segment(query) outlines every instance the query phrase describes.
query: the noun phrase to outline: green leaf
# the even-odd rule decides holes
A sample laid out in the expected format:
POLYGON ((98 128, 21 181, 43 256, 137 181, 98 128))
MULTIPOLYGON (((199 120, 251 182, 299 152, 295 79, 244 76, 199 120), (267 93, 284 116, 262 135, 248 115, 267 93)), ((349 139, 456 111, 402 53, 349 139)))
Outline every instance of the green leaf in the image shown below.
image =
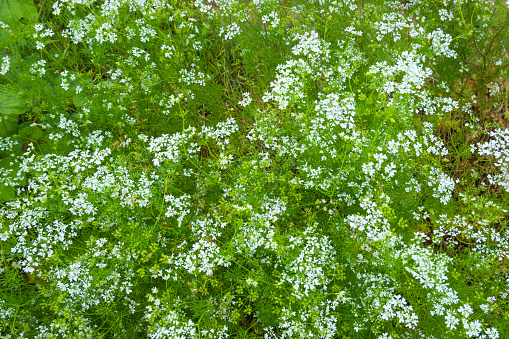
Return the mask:
POLYGON ((18 126, 18 116, 16 115, 6 115, 0 114, 0 137, 9 136, 13 134, 16 130, 18 126))
POLYGON ((20 170, 20 166, 18 162, 12 157, 4 157, 0 162, 0 169, 4 169, 3 177, 11 179, 13 183, 14 181, 18 186, 22 186, 26 185, 27 181, 25 173, 19 174, 20 170))
POLYGON ((25 94, 20 91, 16 91, 12 86, 6 85, 8 86, 0 86, 0 136, 5 136, 11 134, 17 130, 18 126, 18 115, 25 113, 25 94))
POLYGON ((82 107, 89 101, 84 97, 86 96, 80 95, 78 94, 73 97, 73 102, 76 107, 82 107))
POLYGON ((15 200, 15 190, 14 188, 9 186, 5 186, 0 184, 0 203, 11 201, 15 200))
POLYGON ((19 115, 25 113, 25 94, 21 91, 17 91, 11 86, 0 86, 0 114, 7 115, 19 115))
POLYGON ((76 107, 83 107, 86 103, 90 101, 89 96, 86 92, 86 89, 92 81, 88 75, 81 73, 74 72, 70 72, 70 74, 74 74, 76 76, 76 80, 70 82, 70 89, 74 91, 79 85, 85 92, 82 91, 80 94, 77 94, 72 97, 73 102, 76 107))
MULTIPOLYGON (((27 181, 25 174, 20 174, 21 180, 18 179, 18 173, 20 169, 19 164, 15 161, 13 157, 5 157, 0 162, 0 173, 2 173, 3 178, 13 179, 9 181, 11 181, 17 185, 21 186, 26 185, 27 181)), ((4 183, 0 183, 0 203, 15 200, 16 195, 16 191, 13 185, 5 185, 4 183)))
POLYGON ((19 134, 23 139, 24 142, 36 142, 43 139, 44 137, 44 132, 37 126, 26 126, 20 130, 19 134))
POLYGON ((0 21, 6 22, 10 22, 17 21, 22 17, 29 20, 35 20, 37 17, 37 9, 32 0, 0 0, 0 21))

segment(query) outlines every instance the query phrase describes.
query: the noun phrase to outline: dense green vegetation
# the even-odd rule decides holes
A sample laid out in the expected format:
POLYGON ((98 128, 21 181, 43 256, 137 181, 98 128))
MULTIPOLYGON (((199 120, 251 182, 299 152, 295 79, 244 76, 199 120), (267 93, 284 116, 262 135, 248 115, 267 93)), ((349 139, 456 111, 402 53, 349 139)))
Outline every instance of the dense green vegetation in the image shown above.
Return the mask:
POLYGON ((394 338, 509 338, 509 151, 508 70, 509 15, 506 1, 485 1, 221 0, 215 1, 145 0, 0 0, 0 333, 3 338, 394 338))

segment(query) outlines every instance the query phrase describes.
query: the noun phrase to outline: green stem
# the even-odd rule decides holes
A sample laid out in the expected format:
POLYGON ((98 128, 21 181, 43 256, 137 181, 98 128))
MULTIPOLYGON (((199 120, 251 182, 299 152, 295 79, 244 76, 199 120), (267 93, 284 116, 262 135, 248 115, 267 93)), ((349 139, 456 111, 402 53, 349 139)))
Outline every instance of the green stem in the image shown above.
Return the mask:
POLYGON ((38 23, 41 15, 42 13, 42 9, 43 11, 44 6, 41 5, 41 7, 38 12, 35 22, 38 23))

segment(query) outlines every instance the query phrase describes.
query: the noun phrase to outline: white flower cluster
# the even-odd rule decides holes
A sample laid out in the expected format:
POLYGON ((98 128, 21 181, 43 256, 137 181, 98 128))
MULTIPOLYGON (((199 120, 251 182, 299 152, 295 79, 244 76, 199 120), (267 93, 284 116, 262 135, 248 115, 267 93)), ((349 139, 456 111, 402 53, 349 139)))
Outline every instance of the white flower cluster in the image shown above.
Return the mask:
MULTIPOLYGON (((58 336, 65 337, 72 337, 82 339, 93 339, 97 330, 97 326, 92 324, 91 320, 79 315, 74 315, 71 317, 72 321, 65 321, 65 316, 62 315, 62 318, 54 319, 49 326, 42 325, 36 326, 36 331, 37 335, 33 339, 45 339, 58 336)), ((16 339, 21 339, 26 337, 19 337, 16 339)))
MULTIPOLYGON (((202 238, 198 242, 194 243, 189 251, 171 255, 171 256, 166 263, 175 269, 165 269, 169 277, 173 272, 180 273, 180 270, 184 270, 196 276, 203 274, 210 277, 218 266, 228 267, 230 264, 229 260, 221 254, 221 249, 217 243, 202 238)), ((176 273, 174 279, 178 276, 176 273)))
POLYGON ((428 185, 433 187, 433 197, 440 199, 441 204, 445 205, 449 202, 452 197, 452 193, 455 187, 455 181, 439 169, 434 167, 432 167, 430 171, 428 185))
POLYGON ((384 13, 383 16, 382 21, 374 23, 378 33, 376 38, 379 42, 383 39, 386 34, 392 33, 394 37, 394 41, 397 41, 401 39, 401 30, 405 29, 414 28, 410 18, 406 18, 402 15, 398 13, 384 13))
MULTIPOLYGON (((83 18, 76 16, 71 16, 62 35, 71 39, 76 44, 84 41, 91 46, 98 44, 100 45, 107 41, 111 43, 117 42, 118 36, 126 30, 125 36, 131 40, 136 34, 137 29, 141 43, 148 42, 158 34, 145 20, 140 18, 135 21, 136 29, 129 27, 120 27, 122 20, 117 19, 123 9, 133 12, 140 11, 140 14, 150 17, 159 10, 164 10, 170 6, 162 0, 148 1, 129 0, 127 1, 106 1, 99 5, 95 14, 90 13, 83 18)), ((91 5, 94 1, 86 0, 80 0, 64 1, 58 0, 53 3, 53 12, 56 16, 61 15, 63 9, 74 12, 77 7, 83 8, 91 5)))
POLYGON ((293 41, 297 42, 292 48, 292 52, 295 56, 299 56, 307 59, 308 62, 310 62, 311 66, 316 66, 325 63, 329 60, 330 56, 330 52, 329 48, 331 44, 327 42, 320 38, 317 32, 312 31, 310 32, 306 32, 303 34, 297 34, 293 37, 293 41))
POLYGON ((240 228, 236 237, 232 239, 232 243, 236 249, 236 253, 252 256, 261 256, 266 263, 265 255, 266 251, 270 252, 275 251, 278 258, 277 250, 280 248, 274 237, 275 235, 274 224, 278 217, 283 214, 286 209, 286 205, 279 200, 270 200, 261 206, 260 214, 253 206, 247 210, 250 215, 250 221, 240 228))
POLYGON ((357 48, 353 39, 345 41, 340 41, 338 48, 334 56, 336 60, 336 67, 327 72, 324 73, 325 78, 334 86, 336 91, 340 92, 345 90, 345 84, 353 75, 357 71, 361 65, 365 64, 365 59, 363 53, 357 48))
POLYGON ((164 56, 168 58, 172 57, 175 51, 174 45, 168 46, 165 44, 164 43, 161 47, 161 50, 165 52, 164 56))
POLYGON ((267 28, 272 29, 276 28, 279 24, 280 20, 277 11, 271 11, 270 13, 262 16, 262 23, 265 25, 267 25, 267 28))
POLYGON ((186 146, 191 136, 195 133, 194 128, 190 128, 183 133, 177 133, 173 135, 163 135, 157 138, 152 138, 149 140, 148 151, 155 154, 154 155, 153 163, 156 167, 168 160, 175 163, 179 163, 185 151, 189 154, 196 153, 200 148, 194 144, 190 144, 186 151, 186 146))
POLYGON ((176 96, 172 94, 168 95, 161 94, 161 100, 159 101, 159 105, 166 109, 162 110, 162 113, 166 115, 170 115, 171 114, 171 110, 170 110, 175 104, 179 104, 182 101, 188 99, 184 97, 184 93, 180 93, 176 96))
MULTIPOLYGON (((41 31, 45 28, 44 27, 43 25, 39 23, 34 26, 36 33, 32 34, 34 39, 40 38, 51 37, 55 34, 54 33, 51 29, 47 29, 43 32, 41 31)), ((45 44, 41 41, 37 40, 36 43, 36 47, 37 49, 41 49, 45 47, 45 44)))
POLYGON ((278 103, 278 108, 282 110, 286 109, 291 103, 304 98, 303 85, 300 79, 313 71, 304 60, 300 59, 298 60, 291 60, 283 65, 278 65, 277 69, 278 73, 276 79, 271 84, 272 90, 266 92, 262 99, 264 102, 268 102, 269 100, 273 100, 278 103))
POLYGON ((431 77, 433 71, 429 68, 424 66, 425 57, 417 54, 414 52, 404 51, 401 55, 397 57, 395 66, 390 66, 385 62, 378 62, 370 68, 369 72, 373 74, 379 74, 383 84, 379 90, 387 94, 395 92, 399 94, 415 93, 423 87, 427 78, 431 77), (395 81, 396 75, 403 74, 401 81, 395 81))
MULTIPOLYGON (((366 197, 359 205, 366 211, 366 215, 348 215, 345 220, 351 229, 358 231, 364 234, 364 237, 369 241, 368 245, 372 242, 388 242, 393 236, 388 220, 384 218, 382 212, 377 208, 377 204, 366 197)), ((382 198, 390 199, 386 196, 382 198)))
POLYGON ((266 338, 279 338, 283 339, 290 338, 309 338, 317 336, 318 338, 327 339, 332 339, 337 335, 338 319, 334 314, 338 305, 330 305, 330 302, 323 301, 318 303, 307 309, 301 309, 295 310, 287 307, 283 307, 282 314, 279 326, 280 336, 273 335, 271 336, 266 336, 266 338))
POLYGON ((278 103, 278 108, 283 110, 304 98, 304 84, 303 80, 310 77, 317 78, 319 70, 317 67, 329 59, 330 53, 328 48, 330 44, 325 42, 319 38, 317 33, 313 31, 302 34, 296 34, 292 40, 297 42, 292 48, 292 53, 299 59, 293 59, 289 60, 284 64, 277 66, 277 73, 276 78, 271 84, 271 90, 266 92, 262 98, 264 102, 272 100, 278 103))
POLYGON ((185 194, 180 197, 174 197, 173 195, 169 195, 165 196, 165 202, 169 202, 169 205, 165 214, 167 218, 173 217, 177 217, 178 225, 180 227, 185 216, 190 213, 189 209, 190 205, 189 201, 191 196, 185 194))
POLYGON ((148 309, 147 319, 152 321, 152 318, 160 317, 162 318, 159 322, 154 321, 154 324, 148 330, 148 337, 151 339, 163 339, 167 338, 182 339, 196 338, 197 332, 196 327, 192 320, 186 318, 182 311, 177 310, 161 309, 159 299, 153 299, 155 307, 147 305, 148 309))
POLYGON ((471 145, 472 152, 476 151, 480 155, 485 155, 492 156, 494 161, 494 165, 499 168, 500 173, 495 175, 489 174, 488 179, 491 184, 502 186, 509 193, 509 129, 503 129, 499 128, 499 129, 489 132, 489 134, 492 139, 485 143, 479 143, 475 145, 471 145))
POLYGON ((149 42, 151 38, 155 37, 157 34, 156 30, 155 30, 147 23, 145 19, 137 19, 135 22, 139 31, 139 33, 140 41, 144 43, 149 42))
POLYGON ((452 13, 453 12, 443 8, 439 10, 440 19, 443 21, 452 21, 454 18, 454 14, 452 13))
POLYGON ((449 47, 452 41, 452 37, 448 34, 443 32, 441 29, 438 29, 428 34, 427 38, 432 41, 432 48, 434 52, 435 52, 437 56, 445 56, 451 58, 457 58, 457 53, 449 47))
POLYGON ((239 129, 238 125, 234 118, 227 118, 226 121, 218 123, 215 127, 203 126, 201 131, 197 134, 206 140, 211 139, 215 141, 224 151, 226 146, 230 143, 229 137, 234 133, 238 131, 239 129))
MULTIPOLYGON (((61 79, 61 87, 66 91, 69 89, 70 85, 68 81, 70 80, 73 81, 76 79, 76 75, 73 73, 68 72, 70 71, 65 70, 60 73, 61 79), (69 78, 67 78, 68 76, 69 74, 69 78)), ((38 70, 39 72, 41 71, 39 70, 38 70)), ((43 73, 44 75, 44 72, 43 73)))
POLYGON ((54 286, 54 288, 48 288, 48 293, 59 295, 65 295, 67 300, 63 301, 70 311, 78 313, 89 309, 102 303, 109 304, 113 303, 119 299, 119 294, 124 294, 129 295, 132 291, 134 272, 129 267, 133 259, 132 255, 126 255, 126 251, 122 247, 122 243, 113 246, 103 247, 100 242, 101 247, 94 243, 90 253, 85 254, 84 260, 78 260, 70 264, 64 268, 55 268, 48 274, 48 282, 54 286), (90 274, 91 271, 101 272, 100 276, 90 274), (99 267, 98 271, 95 267, 99 267))
POLYGON ((2 59, 2 63, 0 67, 0 75, 4 75, 9 71, 10 65, 10 57, 8 56, 4 56, 2 59))
POLYGON ((363 35, 363 32, 361 31, 357 31, 356 32, 355 27, 350 26, 346 28, 345 31, 350 33, 354 35, 361 36, 363 35))
POLYGON ((99 44, 103 44, 103 42, 108 41, 113 44, 117 41, 117 34, 114 32, 112 32, 113 28, 112 24, 108 22, 106 22, 101 25, 97 30, 96 28, 96 33, 95 38, 99 44))
MULTIPOLYGON (((67 97, 92 89, 85 105, 72 112, 46 114, 40 129, 46 138, 40 145, 28 144, 14 164, 3 157, 0 184, 16 191, 16 200, 0 203, 1 239, 11 251, 10 267, 45 281, 38 285, 49 316, 25 323, 38 331, 37 337, 98 337, 106 310, 113 310, 117 319, 136 319, 139 335, 151 338, 227 338, 233 329, 252 322, 264 330, 265 338, 335 338, 346 333, 344 320, 354 318, 354 337, 426 337, 422 327, 433 322, 450 337, 498 338, 501 334, 480 319, 500 310, 501 300, 509 295, 502 267, 509 255, 509 230, 489 227, 504 222, 505 207, 480 196, 456 194, 457 184, 441 164, 448 150, 430 122, 460 107, 454 99, 434 95, 431 89, 435 62, 456 57, 451 36, 431 21, 421 28, 419 19, 398 10, 422 7, 419 0, 392 1, 380 9, 367 4, 360 13, 354 1, 310 1, 284 8, 275 0, 255 0, 245 8, 234 0, 201 1, 180 9, 181 2, 129 0, 56 0, 52 7, 66 27, 61 35, 75 44, 84 43, 94 58, 112 57, 107 48, 113 42, 119 50, 116 66, 87 89, 76 85, 77 74, 60 68, 56 78, 67 97), (255 53, 242 23, 250 19, 261 28, 260 41, 278 37, 274 29, 283 23, 282 10, 310 24, 296 27, 281 41, 283 54, 269 88, 261 97, 267 108, 252 108, 256 93, 242 93, 237 104, 254 115, 254 125, 245 138, 236 134, 247 125, 231 117, 215 125, 189 126, 188 114, 194 114, 199 100, 188 100, 214 84, 202 58, 210 30, 207 19, 223 26, 218 34, 225 40, 235 40, 236 51, 255 53), (476 268, 501 270, 497 278, 503 288, 470 305, 450 282, 455 262, 440 249, 460 250, 465 241, 476 268), (147 134, 122 135, 98 131, 90 114, 104 113, 117 121, 143 122, 147 113, 170 122, 167 132, 156 132, 167 126, 142 127, 147 134), (320 8, 319 16, 340 15, 347 34, 335 39, 342 30, 317 32, 315 9, 320 8), (365 31, 357 15, 390 8, 397 9, 390 13, 375 12, 380 20, 365 31), (385 54, 382 63, 367 49, 362 54, 358 35, 385 54), (173 34, 158 37, 160 27, 169 27, 173 34), (114 119, 112 114, 128 110, 133 114, 114 119), (458 207, 467 206, 469 213, 462 213, 458 207)), ((473 151, 489 157, 499 171, 487 179, 509 191, 509 133, 506 128, 490 132, 491 141, 471 146, 473 151)), ((0 327, 13 322, 18 312, 0 300, 0 327)), ((55 69, 50 59, 33 62, 29 72, 43 78, 47 69, 55 69)), ((35 24, 36 49, 42 49, 52 31, 35 24)), ((0 139, 2 156, 21 146, 15 137, 0 139)), ((455 11, 436 10, 442 21, 453 21, 455 11)), ((10 55, 3 57, 0 74, 9 72, 10 55)), ((129 337, 120 329, 116 336, 129 337)))
POLYGON ((248 92, 244 92, 243 95, 243 99, 237 103, 242 107, 246 107, 252 102, 252 98, 251 98, 249 93, 248 92))
MULTIPOLYGON (((494 338, 498 338, 498 331, 493 328, 485 327, 477 320, 470 320, 473 311, 468 304, 458 307, 461 303, 458 293, 449 286, 448 279, 448 268, 453 259, 445 255, 435 253, 430 249, 412 242, 408 245, 391 235, 390 230, 385 231, 386 238, 380 238, 372 224, 387 223, 383 218, 375 203, 364 201, 364 208, 367 212, 366 216, 352 215, 348 216, 347 220, 351 228, 361 232, 353 238, 358 238, 362 241, 369 241, 363 247, 367 246, 378 247, 377 257, 388 265, 392 266, 400 259, 405 270, 410 273, 423 288, 428 291, 426 298, 428 298, 433 307, 430 314, 444 317, 446 326, 454 330, 461 321, 468 337, 480 336, 483 331, 494 338), (385 244, 381 248, 379 244, 385 244)), ((376 276, 372 274, 361 272, 366 270, 368 261, 363 260, 363 256, 359 255, 359 263, 353 262, 351 266, 358 274, 360 281, 368 287, 360 302, 363 310, 368 299, 373 301, 368 318, 363 318, 359 314, 358 330, 364 329, 369 325, 371 317, 386 321, 397 316, 400 323, 409 328, 415 328, 418 324, 418 318, 413 312, 413 308, 399 295, 394 293, 398 287, 393 270, 382 276, 376 276), (374 314, 373 309, 377 310, 374 314)), ((383 229, 379 229, 378 232, 384 233, 383 229)), ((375 261, 370 264, 378 266, 375 261)))
MULTIPOLYGON (((396 319, 399 324, 407 328, 416 329, 419 318, 414 312, 413 308, 404 297, 396 292, 396 281, 389 276, 384 274, 358 273, 359 285, 365 287, 365 292, 359 297, 359 301, 353 299, 352 304, 356 305, 358 309, 369 309, 364 318, 360 318, 360 314, 354 314, 358 321, 355 329, 357 332, 362 329, 366 329, 373 320, 381 322, 390 322, 396 319)), ((374 332, 383 335, 378 329, 374 328, 374 332)))
POLYGON ((279 284, 288 283, 292 285, 292 291, 293 295, 300 299, 309 296, 310 291, 317 290, 321 290, 322 293, 326 293, 326 286, 331 282, 331 277, 327 276, 324 270, 326 268, 334 270, 337 264, 333 260, 337 252, 332 248, 330 239, 324 236, 317 237, 312 235, 316 230, 316 224, 312 227, 308 227, 300 237, 296 237, 290 236, 289 241, 290 245, 287 251, 292 252, 292 250, 296 250, 298 254, 291 260, 287 255, 284 260, 289 262, 285 265, 279 284))
MULTIPOLYGON (((42 157, 27 154, 17 172, 18 176, 28 172, 38 174, 28 180, 28 188, 36 197, 32 200, 20 200, 9 203, 9 209, 2 209, 1 213, 11 220, 8 231, 1 234, 2 239, 16 238, 16 243, 12 249, 13 253, 22 253, 25 259, 20 262, 25 272, 32 272, 43 261, 52 257, 58 248, 68 248, 85 222, 90 223, 102 218, 99 212, 103 207, 109 204, 109 199, 116 201, 118 205, 130 209, 137 207, 146 208, 151 204, 153 182, 158 179, 156 174, 149 178, 147 174, 133 178, 128 169, 111 162, 111 149, 102 145, 108 134, 92 133, 82 139, 77 135, 76 145, 88 145, 89 149, 71 151, 67 156, 58 156, 54 154, 48 154, 42 157), (50 200, 55 202, 52 220, 49 211, 36 205, 50 200), (58 218, 60 214, 74 215, 73 221, 64 222, 58 218), (37 236, 28 236, 28 231, 32 232, 37 236)), ((10 178, 9 186, 16 185, 15 179, 10 178)))
POLYGON ((206 84, 206 80, 210 79, 210 76, 203 73, 194 69, 189 70, 185 69, 181 69, 179 72, 181 76, 180 80, 178 81, 183 82, 188 85, 195 84, 197 84, 201 86, 205 86, 206 84))
POLYGON ((235 22, 225 28, 223 26, 218 34, 226 40, 231 40, 240 33, 240 28, 236 22, 235 22))
MULTIPOLYGON (((14 149, 17 146, 21 144, 17 138, 9 137, 0 137, 0 153, 11 154, 11 153, 14 149)), ((0 122, 2 121, 0 116, 0 122)))

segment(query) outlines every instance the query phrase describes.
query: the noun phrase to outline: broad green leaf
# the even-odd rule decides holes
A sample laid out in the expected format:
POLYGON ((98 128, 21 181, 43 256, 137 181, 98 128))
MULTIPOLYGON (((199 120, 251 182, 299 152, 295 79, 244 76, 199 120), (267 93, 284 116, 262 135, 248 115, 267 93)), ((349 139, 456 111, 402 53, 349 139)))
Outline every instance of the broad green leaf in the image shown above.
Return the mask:
POLYGON ((5 115, 19 115, 25 113, 25 97, 24 93, 20 91, 16 92, 11 86, 0 86, 0 114, 5 115))
POLYGON ((0 21, 6 22, 10 22, 17 21, 22 17, 29 20, 35 20, 37 17, 37 9, 34 4, 33 0, 0 0, 0 21))
POLYGON ((10 86, 0 86, 0 136, 5 136, 10 135, 17 130, 18 126, 18 115, 25 113, 25 95, 22 91, 17 91, 10 86))
POLYGON ((18 126, 18 116, 16 115, 8 115, 0 114, 0 137, 12 135, 16 130, 18 126))
POLYGON ((87 102, 87 98, 86 100, 85 96, 81 95, 78 94, 73 97, 73 102, 76 107, 83 107, 87 102))
POLYGON ((14 188, 9 186, 5 186, 0 184, 0 203, 15 200, 15 190, 14 188))
POLYGON ((50 153, 60 155, 66 155, 70 152, 74 150, 75 148, 74 144, 71 143, 72 138, 73 137, 67 134, 62 137, 56 140, 49 139, 47 134, 40 145, 40 151, 43 153, 50 153))
POLYGON ((25 142, 36 142, 43 139, 44 137, 44 132, 37 126, 26 126, 20 130, 19 135, 23 138, 25 142))

